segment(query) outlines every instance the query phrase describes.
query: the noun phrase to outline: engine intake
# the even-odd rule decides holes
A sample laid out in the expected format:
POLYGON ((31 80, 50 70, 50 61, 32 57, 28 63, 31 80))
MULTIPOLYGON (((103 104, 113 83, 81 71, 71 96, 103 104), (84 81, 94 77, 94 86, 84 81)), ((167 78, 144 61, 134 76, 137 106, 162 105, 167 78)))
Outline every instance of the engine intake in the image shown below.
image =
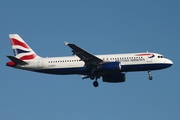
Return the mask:
POLYGON ((116 74, 106 75, 102 76, 103 83, 104 82, 116 83, 121 82, 125 82, 126 76, 124 73, 119 73, 121 74, 116 74))

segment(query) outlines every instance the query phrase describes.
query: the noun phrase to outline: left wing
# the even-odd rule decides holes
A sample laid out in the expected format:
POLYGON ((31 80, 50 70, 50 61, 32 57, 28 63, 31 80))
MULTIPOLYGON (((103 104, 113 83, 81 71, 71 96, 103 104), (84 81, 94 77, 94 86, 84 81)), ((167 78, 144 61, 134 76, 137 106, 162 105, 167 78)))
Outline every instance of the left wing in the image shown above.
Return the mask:
POLYGON ((74 44, 69 43, 65 42, 65 45, 69 46, 72 50, 73 54, 79 57, 80 59, 80 60, 84 61, 86 66, 89 65, 96 65, 102 62, 103 62, 103 60, 97 57, 86 51, 74 44))

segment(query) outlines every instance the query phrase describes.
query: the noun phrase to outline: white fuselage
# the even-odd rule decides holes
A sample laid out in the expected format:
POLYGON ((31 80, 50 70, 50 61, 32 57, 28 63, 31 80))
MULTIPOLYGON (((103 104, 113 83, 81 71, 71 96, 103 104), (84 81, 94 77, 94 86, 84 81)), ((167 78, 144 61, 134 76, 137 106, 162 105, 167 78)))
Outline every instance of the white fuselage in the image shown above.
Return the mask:
MULTIPOLYGON (((171 66, 172 65, 172 61, 168 59, 163 57, 161 54, 153 53, 147 53, 153 55, 152 57, 145 54, 148 54, 146 53, 131 53, 129 54, 119 54, 99 55, 94 55, 97 57, 103 60, 103 63, 110 62, 120 62, 120 67, 122 68, 117 71, 121 72, 140 71, 154 70, 163 69, 171 66)), ((79 57, 75 56, 70 56, 68 57, 56 57, 44 58, 40 58, 32 60, 27 61, 28 63, 27 65, 21 66, 16 66, 17 68, 29 70, 39 72, 53 74, 88 74, 89 71, 86 69, 84 61, 81 61, 79 57)))

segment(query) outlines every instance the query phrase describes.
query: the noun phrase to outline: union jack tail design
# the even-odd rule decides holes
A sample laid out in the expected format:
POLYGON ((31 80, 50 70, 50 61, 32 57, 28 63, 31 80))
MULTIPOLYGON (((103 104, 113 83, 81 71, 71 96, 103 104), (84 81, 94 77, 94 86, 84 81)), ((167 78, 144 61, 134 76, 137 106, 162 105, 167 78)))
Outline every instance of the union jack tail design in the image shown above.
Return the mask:
POLYGON ((21 60, 31 60, 35 58, 40 58, 28 45, 18 34, 9 34, 10 39, 12 46, 12 47, 15 57, 21 60))

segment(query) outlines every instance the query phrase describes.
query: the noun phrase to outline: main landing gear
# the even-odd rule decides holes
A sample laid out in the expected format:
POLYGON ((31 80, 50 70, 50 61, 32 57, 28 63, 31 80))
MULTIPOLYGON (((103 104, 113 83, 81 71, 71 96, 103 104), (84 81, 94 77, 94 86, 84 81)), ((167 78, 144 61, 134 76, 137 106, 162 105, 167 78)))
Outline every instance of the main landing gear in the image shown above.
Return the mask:
POLYGON ((94 80, 93 85, 94 87, 98 87, 99 85, 98 81, 96 80, 100 78, 99 76, 82 76, 82 79, 91 78, 89 79, 94 80))
POLYGON ((94 87, 98 87, 99 85, 98 81, 96 80, 101 77, 96 77, 94 83, 93 81, 93 85, 94 87))
POLYGON ((153 78, 151 74, 151 71, 148 71, 149 80, 152 80, 153 78))
POLYGON ((99 85, 99 84, 96 79, 93 83, 94 87, 98 87, 99 85))

